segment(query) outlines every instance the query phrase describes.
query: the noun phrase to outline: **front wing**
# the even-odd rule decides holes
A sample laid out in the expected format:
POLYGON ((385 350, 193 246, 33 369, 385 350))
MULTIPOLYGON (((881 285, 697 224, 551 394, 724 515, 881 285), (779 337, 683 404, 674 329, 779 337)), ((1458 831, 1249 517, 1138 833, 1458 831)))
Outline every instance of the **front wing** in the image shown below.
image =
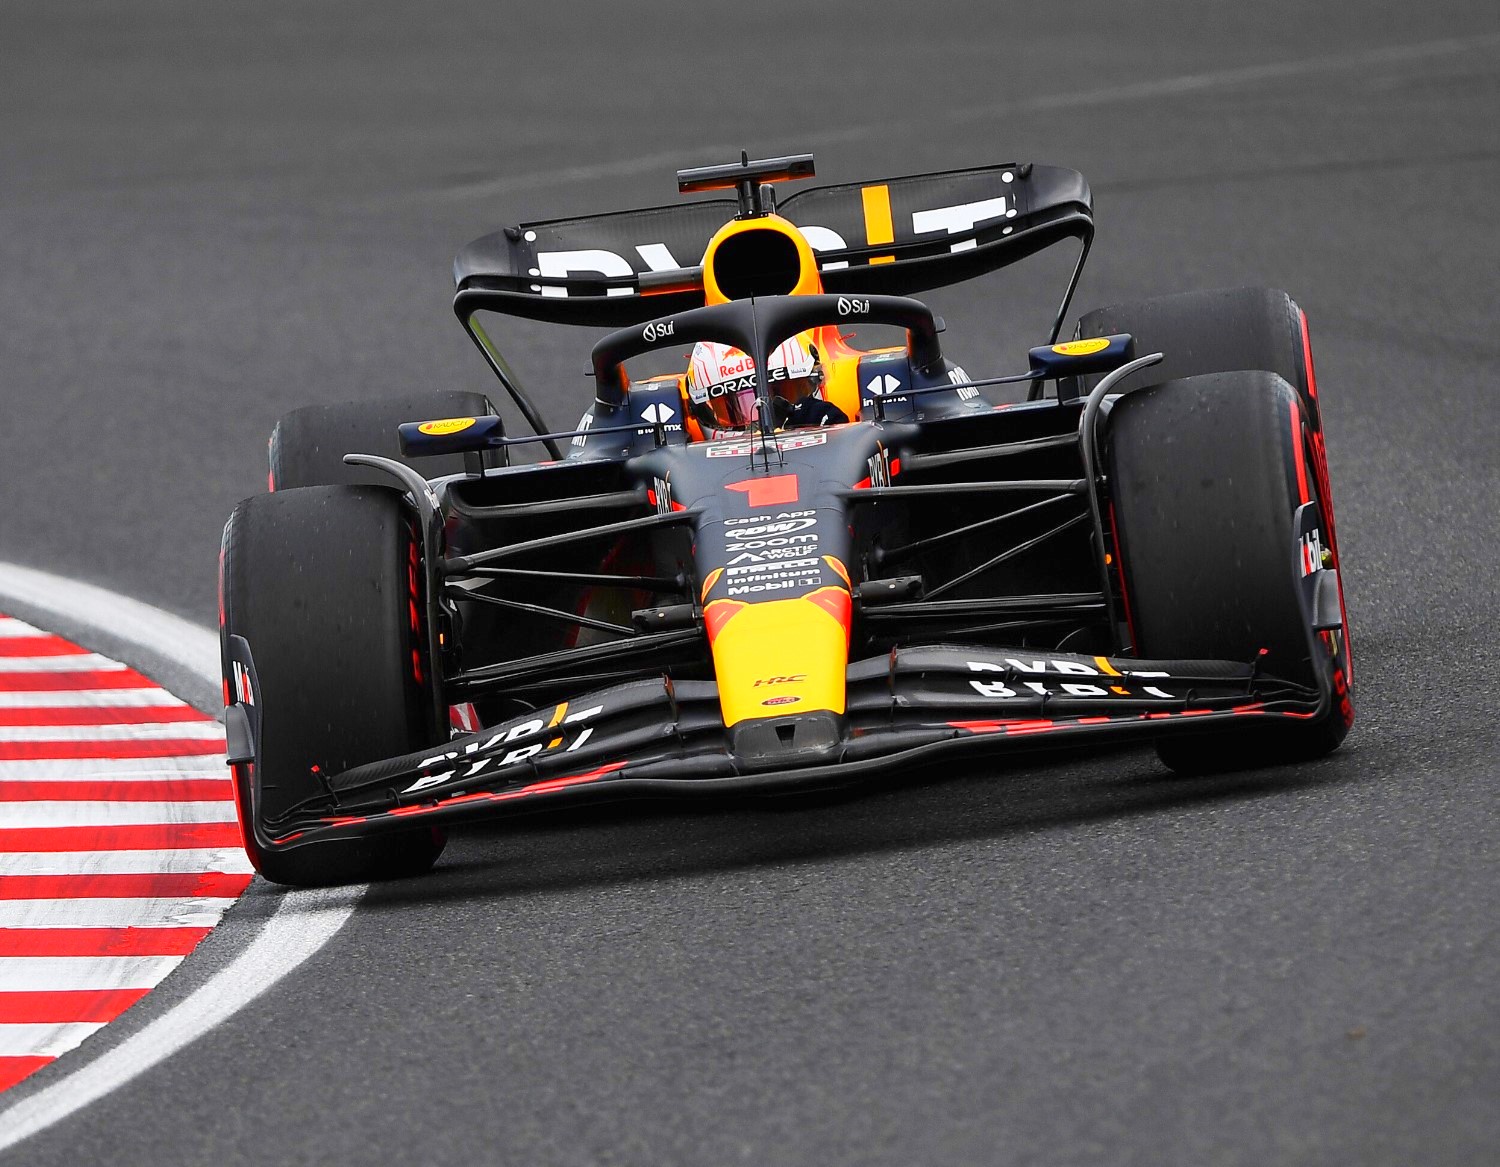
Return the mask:
MULTIPOLYGON (((835 734, 801 734, 790 717, 781 747, 749 758, 733 752, 720 715, 716 685, 706 681, 641 680, 604 689, 457 738, 443 745, 323 777, 324 792, 274 822, 250 815, 261 847, 280 849, 324 840, 550 808, 559 804, 633 797, 709 796, 826 787, 897 775, 949 756, 1109 739, 1146 739, 1176 732, 1207 733, 1252 718, 1313 720, 1329 714, 1334 697, 1330 682, 1315 690, 1259 673, 1255 664, 1223 661, 1157 661, 944 646, 910 648, 850 664, 846 712, 835 734)), ((244 641, 232 637, 228 653, 244 684, 230 710, 230 762, 253 767, 260 733, 253 660, 244 641)))

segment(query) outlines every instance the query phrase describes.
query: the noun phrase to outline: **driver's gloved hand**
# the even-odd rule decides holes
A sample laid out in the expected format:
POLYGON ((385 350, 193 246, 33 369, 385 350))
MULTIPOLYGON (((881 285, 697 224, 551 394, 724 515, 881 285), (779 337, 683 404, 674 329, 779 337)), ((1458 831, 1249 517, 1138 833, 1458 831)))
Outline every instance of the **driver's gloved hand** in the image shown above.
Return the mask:
POLYGON ((790 427, 817 427, 847 423, 849 419, 843 411, 833 404, 819 397, 809 395, 789 408, 786 425, 790 427))

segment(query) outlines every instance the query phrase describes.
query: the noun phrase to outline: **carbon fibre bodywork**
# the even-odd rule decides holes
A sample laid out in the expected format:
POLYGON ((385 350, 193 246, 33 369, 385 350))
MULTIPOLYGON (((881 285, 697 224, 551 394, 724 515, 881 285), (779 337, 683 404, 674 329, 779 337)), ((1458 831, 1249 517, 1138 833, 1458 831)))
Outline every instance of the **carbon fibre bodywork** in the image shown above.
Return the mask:
MULTIPOLYGON (((541 464, 484 466, 430 482, 406 461, 350 451, 347 460, 384 474, 406 500, 416 535, 410 585, 416 664, 437 719, 458 725, 451 742, 337 771, 309 758, 317 791, 271 816, 251 803, 245 826, 262 852, 600 798, 708 795, 838 785, 893 775, 948 757, 1079 741, 1140 740, 1352 719, 1345 634, 1319 427, 1291 386, 1275 381, 1277 462, 1296 510, 1275 576, 1294 590, 1301 631, 1245 659, 1142 660, 1137 654, 1111 484, 1102 469, 1111 403, 1145 384, 1161 353, 1137 356, 1128 334, 1039 346, 1023 372, 977 381, 942 355, 939 322, 921 302, 894 295, 823 295, 815 254, 793 224, 757 210, 725 225, 707 246, 704 271, 660 303, 708 302, 642 318, 648 275, 583 290, 575 305, 550 303, 579 291, 564 279, 526 291, 514 273, 490 287, 474 265, 500 245, 493 236, 460 264, 460 316, 483 294, 521 315, 632 320, 593 346, 596 405, 576 431, 510 439, 494 415, 401 425, 404 455, 507 453, 519 441, 567 442, 567 457, 541 464), (752 364, 761 422, 741 432, 691 440, 685 386, 669 378, 629 384, 623 362, 646 351, 707 340, 733 346, 752 364), (773 427, 767 357, 780 341, 809 329, 816 331, 855 420, 810 428, 773 427), (836 329, 860 322, 899 326, 908 336, 904 350, 844 351, 836 329), (757 235, 754 264, 739 272, 715 267, 716 250, 757 235), (992 405, 978 390, 1002 382, 1029 387, 1028 400, 992 405), (775 237, 793 259, 778 276, 775 237), (733 278, 755 294, 726 295, 733 278)), ((264 732, 254 645, 225 629, 230 760, 251 792, 264 732)), ((1007 262, 1006 197, 994 198, 997 222, 944 249, 890 238, 890 281, 1007 262)), ((1069 232, 1088 242, 1086 185, 1063 200, 1069 232)), ((1011 183, 1029 167, 963 172, 962 182, 1011 183)), ((880 271, 882 258, 868 247, 836 261, 880 271)))
MULTIPOLYGON (((955 755, 977 757, 1084 741, 1102 744, 1178 732, 1204 732, 1249 719, 1316 719, 1328 713, 1343 678, 1330 674, 1326 693, 1256 675, 1255 665, 1213 661, 1163 661, 936 647, 907 649, 855 663, 849 670, 849 709, 842 739, 801 741, 793 730, 774 759, 737 756, 727 748, 716 688, 710 681, 637 681, 592 693, 456 738, 445 747, 370 764, 329 777, 327 799, 260 836, 262 847, 290 847, 326 839, 408 829, 414 817, 436 825, 627 797, 688 798, 823 788, 888 779, 955 755)), ((240 731, 251 755, 259 724, 252 704, 240 731)), ((251 678, 254 663, 242 641, 231 650, 251 678)))

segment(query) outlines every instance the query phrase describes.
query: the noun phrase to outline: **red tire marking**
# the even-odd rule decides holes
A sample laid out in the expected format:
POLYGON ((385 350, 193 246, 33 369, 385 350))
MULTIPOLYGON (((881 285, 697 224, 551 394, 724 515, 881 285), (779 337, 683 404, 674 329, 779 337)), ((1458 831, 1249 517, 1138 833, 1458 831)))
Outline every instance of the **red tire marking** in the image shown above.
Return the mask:
POLYGON ((1315 375, 1311 352, 1309 328, 1306 313, 1299 309, 1301 335, 1304 352, 1304 359, 1309 395, 1316 402, 1318 394, 1315 375))
POLYGON ((1294 403, 1290 409, 1292 438, 1300 504, 1305 504, 1310 501, 1303 441, 1301 412, 1300 407, 1294 403))
MULTIPOLYGON (((1330 477, 1328 469, 1325 440, 1320 424, 1312 436, 1315 480, 1334 569, 1340 569, 1341 563, 1330 477)), ((1305 369, 1310 397, 1317 403, 1316 378, 1310 340, 1310 330, 1306 313, 1299 310, 1305 369)), ((1341 613, 1344 667, 1352 684, 1352 648, 1341 572, 1339 582, 1339 598, 1341 613)), ((1345 700, 1346 720, 1351 725, 1353 716, 1352 704, 1345 700)))

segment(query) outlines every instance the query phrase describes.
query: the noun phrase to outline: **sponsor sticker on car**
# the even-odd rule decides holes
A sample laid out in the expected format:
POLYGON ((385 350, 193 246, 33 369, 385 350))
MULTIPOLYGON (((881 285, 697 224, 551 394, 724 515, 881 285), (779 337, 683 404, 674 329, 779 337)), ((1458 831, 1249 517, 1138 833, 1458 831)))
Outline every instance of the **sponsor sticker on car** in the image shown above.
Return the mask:
MULTIPOLYGON (((708 444, 707 453, 708 458, 743 457, 762 451, 766 444, 763 439, 757 437, 748 439, 732 439, 708 444)), ((827 441, 827 434, 814 431, 777 434, 772 440, 772 450, 789 451, 824 445, 827 441)))
POLYGON ((418 431, 424 434, 437 436, 448 435, 461 432, 475 425, 478 419, 471 417, 453 418, 435 420, 422 423, 418 426, 418 431))

